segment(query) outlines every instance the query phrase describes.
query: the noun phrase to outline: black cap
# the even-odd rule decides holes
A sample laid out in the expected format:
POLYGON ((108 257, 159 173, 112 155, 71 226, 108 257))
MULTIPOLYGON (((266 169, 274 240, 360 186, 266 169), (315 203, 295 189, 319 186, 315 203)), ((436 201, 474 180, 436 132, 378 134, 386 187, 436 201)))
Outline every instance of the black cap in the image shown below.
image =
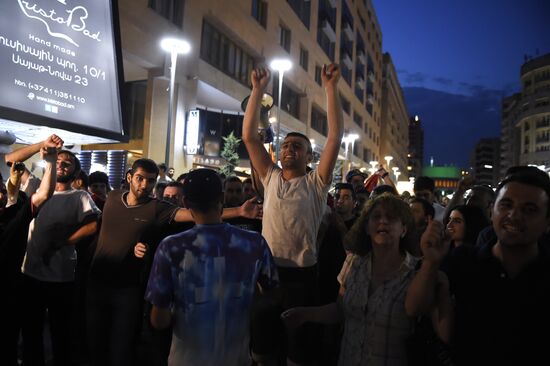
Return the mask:
POLYGON ((220 177, 214 170, 201 168, 203 169, 197 169, 190 172, 188 174, 183 185, 184 198, 192 202, 209 202, 219 200, 220 195, 223 193, 222 183, 220 177))

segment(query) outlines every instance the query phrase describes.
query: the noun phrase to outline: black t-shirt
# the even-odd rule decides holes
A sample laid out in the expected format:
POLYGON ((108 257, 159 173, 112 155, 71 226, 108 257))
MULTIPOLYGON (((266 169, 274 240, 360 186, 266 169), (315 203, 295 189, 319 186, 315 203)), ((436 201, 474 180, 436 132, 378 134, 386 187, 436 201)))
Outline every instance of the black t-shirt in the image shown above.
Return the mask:
POLYGON ((17 286, 18 280, 21 274, 21 265, 25 254, 28 234, 29 225, 33 218, 33 213, 31 199, 20 198, 17 203, 9 207, 11 219, 6 222, 0 237, 0 278, 7 280, 8 289, 12 286, 17 286))
MULTIPOLYGON (((104 207, 98 241, 91 267, 90 273, 93 280, 114 287, 122 287, 139 285, 143 268, 144 260, 134 257, 134 246, 148 236, 150 230, 162 231, 164 226, 172 221, 179 208, 165 201, 161 201, 150 198, 144 203, 133 206, 127 205, 126 201, 127 191, 116 190, 109 193, 104 207)), ((155 253, 148 253, 152 256, 155 253)))
POLYGON ((457 364, 463 365, 484 364, 532 364, 529 360, 546 359, 547 336, 543 336, 550 330, 550 255, 544 245, 539 245, 539 256, 513 279, 509 277, 500 262, 492 253, 494 243, 489 242, 481 246, 460 246, 453 250, 449 259, 448 275, 456 303, 455 334, 453 338, 457 364))

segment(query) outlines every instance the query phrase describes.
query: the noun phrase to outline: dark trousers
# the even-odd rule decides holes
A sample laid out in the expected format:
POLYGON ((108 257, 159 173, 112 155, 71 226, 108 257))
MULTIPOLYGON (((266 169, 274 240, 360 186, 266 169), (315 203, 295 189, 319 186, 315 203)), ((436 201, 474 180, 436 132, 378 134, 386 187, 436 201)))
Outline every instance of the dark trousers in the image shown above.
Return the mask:
POLYGON ((113 366, 134 365, 135 352, 141 323, 143 300, 143 291, 141 287, 112 288, 100 283, 94 282, 91 278, 88 282, 88 289, 86 297, 87 308, 86 310, 89 352, 92 365, 103 366, 113 366))
MULTIPOLYGON (((318 305, 317 272, 317 265, 310 267, 293 268, 283 267, 278 267, 279 276, 281 288, 283 295, 283 308, 287 309, 298 306, 314 306, 318 305)), ((287 357, 294 362, 305 365, 314 363, 316 352, 319 346, 319 325, 308 323, 294 329, 286 329, 286 339, 287 357)))
POLYGON ((3 314, 4 319, 0 328, 0 365, 11 366, 18 366, 17 359, 19 335, 21 327, 22 311, 22 302, 20 297, 22 290, 22 275, 20 274, 12 282, 8 282, 5 294, 0 302, 0 314, 3 314))
POLYGON ((72 314, 74 303, 74 282, 60 282, 62 283, 40 281, 28 276, 24 276, 23 281, 24 292, 23 297, 23 326, 22 330, 23 342, 23 360, 25 366, 43 366, 45 362, 44 357, 43 332, 45 317, 47 311, 52 344, 53 361, 56 366, 70 365, 72 326, 72 314))

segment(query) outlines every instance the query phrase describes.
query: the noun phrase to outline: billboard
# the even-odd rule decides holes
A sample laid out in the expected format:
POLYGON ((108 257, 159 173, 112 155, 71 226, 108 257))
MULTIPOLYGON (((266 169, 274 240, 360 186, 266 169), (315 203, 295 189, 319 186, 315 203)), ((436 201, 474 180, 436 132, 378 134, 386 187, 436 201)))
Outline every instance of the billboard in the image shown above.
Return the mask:
POLYGON ((126 140, 123 135, 120 101, 120 88, 122 77, 117 7, 115 0, 3 0, 0 3, 0 88, 0 125, 5 120, 66 130, 83 134, 97 136, 114 141, 126 140))

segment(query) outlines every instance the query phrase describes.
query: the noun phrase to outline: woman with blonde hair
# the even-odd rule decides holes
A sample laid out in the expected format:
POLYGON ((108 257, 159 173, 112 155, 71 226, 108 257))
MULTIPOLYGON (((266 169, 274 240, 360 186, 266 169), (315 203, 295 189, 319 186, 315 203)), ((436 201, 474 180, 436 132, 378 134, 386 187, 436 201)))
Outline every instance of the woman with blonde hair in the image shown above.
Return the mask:
MULTIPOLYGON (((408 365, 407 340, 413 331, 416 317, 434 310, 437 304, 441 306, 437 315, 445 331, 451 316, 447 282, 443 274, 438 274, 439 278, 435 278, 429 273, 416 281, 414 292, 409 293, 409 286, 416 274, 420 259, 413 256, 407 251, 413 236, 414 222, 409 205, 394 195, 384 194, 366 203, 360 216, 348 233, 345 239, 358 252, 348 255, 338 278, 341 285, 338 302, 318 307, 301 307, 290 309, 283 313, 282 317, 288 327, 296 326, 305 322, 330 323, 345 322, 338 365, 408 365)), ((421 245, 426 259, 431 263, 445 252, 441 250, 443 227, 441 223, 433 221, 429 225, 421 239, 421 245)))

